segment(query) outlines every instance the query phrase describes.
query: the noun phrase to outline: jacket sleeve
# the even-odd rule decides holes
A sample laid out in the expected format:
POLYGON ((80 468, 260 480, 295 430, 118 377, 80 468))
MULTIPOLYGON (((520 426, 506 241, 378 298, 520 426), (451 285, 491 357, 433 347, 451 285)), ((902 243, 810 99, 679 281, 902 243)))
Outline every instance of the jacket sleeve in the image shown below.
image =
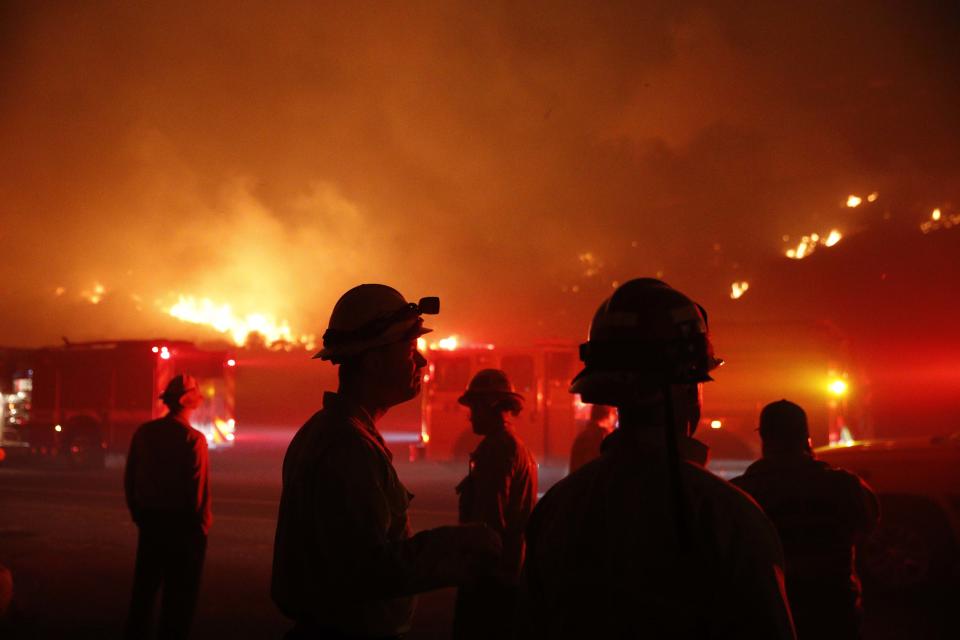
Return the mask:
POLYGON ((318 537, 315 544, 324 573, 325 591, 339 593, 349 598, 386 598, 407 595, 459 583, 470 569, 470 558, 464 546, 465 533, 462 527, 442 527, 407 537, 406 505, 391 504, 387 491, 383 462, 376 453, 360 445, 336 449, 318 465, 309 506, 318 537))
POLYGON ((192 480, 196 499, 195 508, 204 532, 208 534, 212 521, 212 515, 209 491, 209 454, 206 439, 202 435, 194 440, 192 466, 192 480))
POLYGON ((731 568, 730 583, 714 585, 720 595, 717 610, 717 637, 758 638, 792 640, 796 638, 784 583, 784 560, 776 530, 757 507, 757 512, 750 518, 743 518, 744 525, 729 538, 731 568))

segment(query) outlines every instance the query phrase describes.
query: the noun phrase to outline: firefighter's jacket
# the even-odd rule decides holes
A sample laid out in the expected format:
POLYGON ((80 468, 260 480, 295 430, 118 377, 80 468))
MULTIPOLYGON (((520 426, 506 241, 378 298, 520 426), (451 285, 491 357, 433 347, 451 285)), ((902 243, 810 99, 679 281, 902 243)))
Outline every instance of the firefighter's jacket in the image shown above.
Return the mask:
POLYGON ((527 530, 526 623, 533 638, 728 638, 787 639, 795 637, 782 582, 782 554, 774 528, 754 502, 741 491, 697 465, 679 461, 685 536, 680 535, 669 459, 660 440, 645 442, 621 428, 605 440, 603 455, 553 486, 536 507, 527 530))
POLYGON ((348 405, 334 393, 325 393, 322 408, 296 434, 287 451, 283 465, 283 486, 275 540, 271 594, 275 603, 286 616, 306 626, 359 636, 392 636, 408 631, 415 604, 412 594, 457 583, 465 576, 468 555, 457 527, 443 527, 411 535, 407 512, 412 496, 398 479, 390 454, 368 414, 361 407, 348 405))
POLYGON ((212 519, 209 491, 209 465, 208 446, 205 436, 179 417, 168 415, 141 425, 133 436, 126 463, 124 479, 126 501, 134 522, 142 525, 142 516, 148 516, 152 520, 170 520, 169 524, 184 522, 196 524, 208 534, 212 519))
POLYGON ((846 633, 831 633, 829 637, 857 637, 860 600, 860 583, 855 570, 855 545, 863 541, 879 519, 879 503, 871 488, 856 475, 815 459, 812 453, 799 452, 762 458, 751 465, 734 483, 754 497, 778 530, 786 559, 786 584, 800 637, 822 637, 828 630, 851 629, 846 633))
POLYGON ((537 498, 537 467, 533 456, 508 425, 504 430, 485 436, 470 457, 469 473, 456 488, 459 498, 459 519, 461 524, 474 523, 486 524, 501 536, 503 543, 503 564, 501 569, 505 577, 516 579, 522 565, 524 553, 524 530, 537 498))

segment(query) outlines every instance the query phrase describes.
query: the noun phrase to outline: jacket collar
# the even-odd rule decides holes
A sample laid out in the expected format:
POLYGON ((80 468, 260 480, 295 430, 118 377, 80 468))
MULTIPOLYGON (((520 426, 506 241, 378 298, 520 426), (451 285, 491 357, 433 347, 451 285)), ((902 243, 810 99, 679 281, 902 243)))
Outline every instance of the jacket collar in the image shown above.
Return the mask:
POLYGON ((363 407, 358 404, 346 401, 343 397, 334 392, 324 392, 323 399, 323 411, 335 413, 349 420, 362 430, 365 434, 375 440, 392 460, 392 456, 381 435, 378 431, 371 416, 363 407))

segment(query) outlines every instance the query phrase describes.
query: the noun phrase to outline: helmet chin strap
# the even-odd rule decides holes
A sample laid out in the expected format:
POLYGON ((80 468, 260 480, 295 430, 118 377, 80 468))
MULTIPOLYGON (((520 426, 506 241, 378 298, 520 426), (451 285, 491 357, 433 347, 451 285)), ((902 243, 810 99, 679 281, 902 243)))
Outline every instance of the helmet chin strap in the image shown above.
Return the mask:
POLYGON ((684 551, 690 548, 689 530, 687 524, 681 468, 682 461, 680 457, 677 439, 677 428, 672 396, 671 385, 665 384, 662 388, 665 415, 664 426, 664 431, 666 442, 672 499, 674 520, 677 532, 680 550, 684 551))

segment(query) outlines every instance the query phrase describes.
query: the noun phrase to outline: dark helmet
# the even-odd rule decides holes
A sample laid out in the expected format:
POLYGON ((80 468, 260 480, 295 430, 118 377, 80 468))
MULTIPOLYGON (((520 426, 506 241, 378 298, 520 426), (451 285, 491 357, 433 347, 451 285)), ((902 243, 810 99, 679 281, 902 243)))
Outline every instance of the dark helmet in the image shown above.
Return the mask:
POLYGON ((522 395, 516 392, 506 373, 498 369, 484 369, 475 374, 464 393, 458 400, 461 405, 472 406, 479 403, 499 406, 515 415, 522 410, 524 399, 522 395))
POLYGON ((169 380, 164 390, 159 397, 167 406, 174 407, 182 404, 183 398, 189 394, 199 394, 200 390, 196 379, 192 376, 188 374, 178 374, 169 380))
POLYGON ((362 284, 344 293, 334 307, 327 329, 323 336, 323 349, 313 356, 339 365, 346 359, 368 350, 396 342, 418 338, 433 330, 423 326, 422 314, 435 314, 439 312, 439 299, 434 297, 420 299, 419 303, 410 303, 396 290, 383 284, 362 284))
POLYGON ((641 277, 624 283, 599 307, 590 326, 589 341, 580 346, 580 358, 586 366, 573 380, 570 391, 581 395, 583 402, 621 406, 642 395, 672 384, 693 384, 713 380, 708 373, 724 362, 715 357, 709 337, 706 311, 685 295, 659 280, 641 277))

